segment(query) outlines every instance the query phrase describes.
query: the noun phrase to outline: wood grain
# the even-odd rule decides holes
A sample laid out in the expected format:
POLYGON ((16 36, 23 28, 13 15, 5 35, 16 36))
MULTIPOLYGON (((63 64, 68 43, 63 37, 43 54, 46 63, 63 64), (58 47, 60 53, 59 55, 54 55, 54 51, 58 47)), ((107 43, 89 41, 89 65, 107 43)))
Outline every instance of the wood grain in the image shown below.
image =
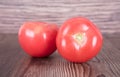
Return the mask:
POLYGON ((9 35, 7 34, 3 35, 5 34, 0 34, 0 77, 11 77, 9 75, 11 74, 14 69, 16 65, 16 63, 20 61, 20 59, 24 57, 24 53, 22 53, 21 47, 20 49, 17 38, 18 37, 14 34, 9 35))
POLYGON ((119 77, 120 75, 120 55, 118 44, 120 41, 117 40, 120 39, 120 38, 119 34, 113 35, 104 35, 104 42, 103 47, 101 51, 96 57, 89 61, 85 63, 74 63, 67 61, 64 59, 56 52, 50 56, 46 58, 33 58, 24 53, 22 49, 20 47, 18 43, 18 39, 16 34, 0 34, 0 77, 119 77), (112 41, 113 40, 115 41, 112 41))
POLYGON ((111 35, 109 35, 105 34, 106 38, 109 39, 109 40, 112 44, 113 45, 118 49, 120 50, 120 37, 119 33, 115 33, 111 35), (114 39, 113 40, 113 38, 114 38, 114 39))
POLYGON ((24 22, 29 21, 42 21, 51 23, 55 23, 59 25, 59 26, 66 20, 72 17, 80 16, 84 16, 88 18, 93 22, 100 28, 101 32, 106 33, 113 33, 120 32, 120 25, 119 27, 120 21, 120 0, 83 0, 11 0, 0 0, 0 33, 17 33, 19 28, 24 22))

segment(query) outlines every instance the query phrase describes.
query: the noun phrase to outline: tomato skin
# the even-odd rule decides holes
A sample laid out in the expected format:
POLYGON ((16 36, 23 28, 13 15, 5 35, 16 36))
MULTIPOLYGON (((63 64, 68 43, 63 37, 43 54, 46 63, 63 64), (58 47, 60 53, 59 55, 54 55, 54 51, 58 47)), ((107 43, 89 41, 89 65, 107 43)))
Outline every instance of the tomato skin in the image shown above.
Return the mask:
POLYGON ((69 61, 74 62, 85 62, 91 59, 95 56, 97 55, 100 50, 102 46, 103 39, 102 35, 99 30, 92 22, 87 19, 83 17, 74 17, 76 18, 72 18, 68 20, 64 23, 63 24, 60 28, 58 32, 57 38, 56 39, 56 43, 58 51, 61 55, 61 56, 69 61))
POLYGON ((27 22, 25 23, 20 27, 18 35, 19 41, 20 44, 23 50, 28 54, 34 57, 46 57, 53 53, 56 49, 56 43, 55 41, 58 29, 56 25, 54 24, 49 24, 42 22, 27 22))

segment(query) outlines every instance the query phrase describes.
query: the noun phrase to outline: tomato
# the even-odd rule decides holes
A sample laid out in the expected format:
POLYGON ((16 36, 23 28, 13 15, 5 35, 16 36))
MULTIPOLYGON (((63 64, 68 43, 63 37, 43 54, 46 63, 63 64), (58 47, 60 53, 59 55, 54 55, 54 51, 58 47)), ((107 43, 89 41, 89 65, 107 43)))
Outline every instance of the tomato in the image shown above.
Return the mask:
POLYGON ((58 50, 58 51, 61 55, 61 56, 69 61, 74 62, 85 62, 91 59, 98 54, 98 53, 102 47, 103 38, 101 33, 97 27, 89 20, 83 17, 74 17, 76 18, 72 18, 63 23, 63 24, 60 28, 58 32, 57 38, 56 39, 56 43, 58 50))
POLYGON ((54 24, 50 24, 42 22, 27 22, 25 23, 20 27, 18 35, 19 41, 20 44, 23 50, 28 54, 34 57, 44 57, 48 56, 53 53, 56 49, 56 37, 58 29, 56 25, 54 24))

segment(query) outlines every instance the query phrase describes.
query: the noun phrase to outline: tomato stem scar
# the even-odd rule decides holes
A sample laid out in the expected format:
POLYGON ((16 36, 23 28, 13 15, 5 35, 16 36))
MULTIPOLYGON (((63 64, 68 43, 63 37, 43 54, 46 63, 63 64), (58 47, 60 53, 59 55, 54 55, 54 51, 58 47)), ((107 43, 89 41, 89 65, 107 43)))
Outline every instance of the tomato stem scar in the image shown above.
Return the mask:
POLYGON ((83 39, 83 35, 81 34, 76 34, 75 37, 75 39, 80 41, 81 40, 83 39))
POLYGON ((77 33, 73 35, 73 37, 78 44, 81 45, 85 43, 86 39, 86 37, 84 33, 77 33))

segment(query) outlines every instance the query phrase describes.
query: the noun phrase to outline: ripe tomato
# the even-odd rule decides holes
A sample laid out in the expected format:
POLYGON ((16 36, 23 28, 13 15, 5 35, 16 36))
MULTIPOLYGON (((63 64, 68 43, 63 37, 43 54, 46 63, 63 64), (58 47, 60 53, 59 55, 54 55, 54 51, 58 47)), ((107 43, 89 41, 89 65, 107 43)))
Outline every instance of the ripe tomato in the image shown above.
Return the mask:
POLYGON ((61 55, 61 56, 70 61, 75 62, 85 62, 89 60, 95 56, 97 55, 100 50, 102 46, 102 40, 103 42, 102 36, 100 32, 96 26, 90 21, 87 19, 83 17, 74 17, 76 18, 72 18, 66 21, 60 28, 56 39, 56 43, 58 50, 58 51, 61 55))
POLYGON ((56 49, 56 37, 58 29, 56 25, 54 24, 49 24, 42 22, 27 22, 23 24, 19 30, 18 36, 19 40, 19 42, 24 51, 30 55, 34 57, 44 57, 48 56, 53 53, 56 49))

